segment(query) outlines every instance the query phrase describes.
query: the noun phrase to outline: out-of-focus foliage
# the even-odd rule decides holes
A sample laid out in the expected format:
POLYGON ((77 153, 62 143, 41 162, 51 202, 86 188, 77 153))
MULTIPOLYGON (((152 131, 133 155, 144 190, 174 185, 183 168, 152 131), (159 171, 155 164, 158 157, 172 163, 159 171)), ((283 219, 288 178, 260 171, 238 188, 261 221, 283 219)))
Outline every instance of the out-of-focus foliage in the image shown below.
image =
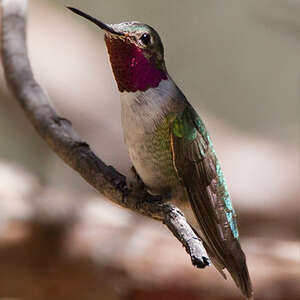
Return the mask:
MULTIPOLYGON (((298 299, 300 278, 299 221, 300 214, 298 136, 299 125, 300 15, 300 2, 279 0, 234 1, 230 0, 172 1, 73 0, 45 1, 31 0, 28 24, 29 53, 37 80, 44 86, 61 115, 71 119, 74 126, 102 159, 128 174, 130 164, 121 133, 119 98, 108 61, 102 33, 96 27, 66 10, 64 6, 75 6, 109 23, 115 23, 127 20, 140 20, 153 26, 159 31, 165 46, 166 61, 169 72, 203 117, 212 136, 238 212, 242 240, 258 299, 298 299)), ((239 299, 238 291, 229 280, 225 281, 213 270, 194 270, 182 248, 163 226, 112 207, 94 193, 83 180, 54 155, 39 138, 12 97, 8 94, 2 77, 0 89, 0 297, 12 296, 27 299, 179 299, 201 299, 205 294, 205 299, 239 299), (26 168, 30 175, 11 164, 26 168)))

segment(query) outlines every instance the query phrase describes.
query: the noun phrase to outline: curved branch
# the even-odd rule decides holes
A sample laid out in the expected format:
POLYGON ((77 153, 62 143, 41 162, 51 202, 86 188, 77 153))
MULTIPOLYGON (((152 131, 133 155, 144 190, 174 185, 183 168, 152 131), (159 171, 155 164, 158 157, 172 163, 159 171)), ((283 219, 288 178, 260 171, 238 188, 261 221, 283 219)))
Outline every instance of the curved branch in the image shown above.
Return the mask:
POLYGON ((202 268, 209 265, 209 260, 201 242, 188 224, 180 210, 171 204, 164 203, 148 194, 143 193, 139 190, 127 186, 125 176, 116 171, 112 166, 108 166, 92 152, 89 146, 72 128, 71 122, 59 116, 50 104, 46 94, 34 78, 27 53, 26 42, 26 20, 27 0, 2 0, 2 20, 1 43, 2 62, 4 67, 5 77, 9 87, 38 133, 61 159, 76 171, 93 187, 113 202, 117 204, 153 218, 158 219, 165 223, 191 256, 192 262, 195 266, 202 268))

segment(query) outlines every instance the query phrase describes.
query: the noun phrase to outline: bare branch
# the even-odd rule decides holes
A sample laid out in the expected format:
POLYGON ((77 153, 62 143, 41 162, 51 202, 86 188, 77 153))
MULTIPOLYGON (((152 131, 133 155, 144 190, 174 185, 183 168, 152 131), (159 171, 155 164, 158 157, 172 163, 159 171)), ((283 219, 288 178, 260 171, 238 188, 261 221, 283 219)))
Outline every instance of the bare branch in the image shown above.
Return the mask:
POLYGON ((33 125, 40 135, 60 158, 82 176, 88 183, 113 202, 147 216, 163 221, 182 244, 190 255, 193 264, 200 268, 207 266, 209 262, 206 252, 201 242, 188 224, 180 210, 174 206, 163 202, 137 189, 132 189, 127 186, 125 176, 116 171, 112 166, 108 166, 93 153, 87 143, 81 139, 77 133, 72 129, 71 122, 59 116, 49 102, 46 94, 34 78, 27 53, 26 42, 26 18, 27 0, 2 0, 2 21, 1 44, 2 60, 7 84, 33 125))

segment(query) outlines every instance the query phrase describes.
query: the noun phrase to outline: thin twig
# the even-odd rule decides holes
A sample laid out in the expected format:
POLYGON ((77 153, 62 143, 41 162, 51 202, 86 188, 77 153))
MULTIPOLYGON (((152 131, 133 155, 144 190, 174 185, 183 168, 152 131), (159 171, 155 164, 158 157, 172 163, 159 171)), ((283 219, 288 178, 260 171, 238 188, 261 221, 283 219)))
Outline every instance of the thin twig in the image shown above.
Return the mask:
POLYGON ((190 255, 193 263, 196 267, 202 268, 209 264, 209 260, 201 242, 188 224, 181 211, 173 205, 158 201, 148 194, 127 186, 125 176, 116 171, 112 166, 108 166, 92 152, 89 146, 72 128, 71 122, 59 116, 50 104, 46 94, 34 78, 27 53, 26 40, 26 22, 27 0, 2 0, 2 19, 1 44, 2 60, 7 84, 36 130, 58 156, 83 177, 93 187, 113 202, 117 204, 153 218, 161 220, 172 232, 185 248, 190 255))

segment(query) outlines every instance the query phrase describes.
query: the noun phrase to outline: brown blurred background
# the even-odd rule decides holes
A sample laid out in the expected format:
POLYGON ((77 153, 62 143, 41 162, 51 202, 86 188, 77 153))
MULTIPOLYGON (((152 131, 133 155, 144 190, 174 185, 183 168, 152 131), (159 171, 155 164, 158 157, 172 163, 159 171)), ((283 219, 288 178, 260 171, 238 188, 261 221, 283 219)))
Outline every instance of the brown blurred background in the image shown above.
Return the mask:
MULTIPOLYGON (((102 33, 96 27, 66 10, 65 6, 75 6, 109 23, 116 23, 127 20, 138 20, 150 24, 158 30, 165 45, 166 61, 169 72, 204 119, 216 146, 239 217, 241 240, 248 259, 248 265, 252 277, 256 299, 300 299, 300 227, 299 162, 300 1, 296 0, 201 0, 195 1, 81 0, 33 1, 29 5, 28 28, 28 44, 30 56, 36 78, 47 91, 54 105, 61 115, 72 120, 74 127, 103 160, 129 175, 130 162, 121 136, 119 97, 108 61, 102 33)), ((0 89, 0 299, 50 300, 177 299, 242 299, 231 279, 223 280, 213 267, 198 271, 193 267, 188 256, 177 241, 163 225, 114 206, 100 196, 49 150, 32 128, 13 98, 7 92, 1 71, 0 89)))

